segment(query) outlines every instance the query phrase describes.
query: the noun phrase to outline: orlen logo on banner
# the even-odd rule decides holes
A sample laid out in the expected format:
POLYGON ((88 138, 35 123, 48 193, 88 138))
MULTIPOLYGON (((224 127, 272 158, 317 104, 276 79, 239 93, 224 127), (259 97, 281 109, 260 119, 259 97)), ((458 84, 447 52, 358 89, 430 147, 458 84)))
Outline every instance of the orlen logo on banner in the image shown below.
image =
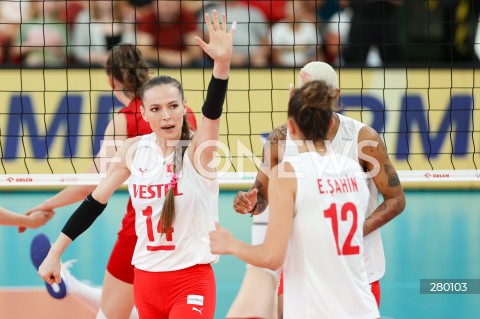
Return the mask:
POLYGON ((424 175, 427 179, 432 178, 448 178, 450 177, 448 173, 438 174, 439 173, 435 174, 425 173, 424 175))
POLYGON ((10 183, 16 182, 18 183, 33 182, 33 178, 17 178, 10 177, 6 178, 6 182, 7 181, 10 183))

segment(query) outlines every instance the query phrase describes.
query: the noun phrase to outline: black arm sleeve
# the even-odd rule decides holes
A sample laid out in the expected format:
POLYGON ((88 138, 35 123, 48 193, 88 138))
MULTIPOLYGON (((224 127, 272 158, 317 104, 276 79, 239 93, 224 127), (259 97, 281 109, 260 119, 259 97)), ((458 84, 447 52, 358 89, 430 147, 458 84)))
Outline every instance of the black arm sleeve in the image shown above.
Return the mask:
POLYGON ((96 219, 103 211, 107 205, 100 203, 93 198, 91 194, 85 198, 83 202, 72 215, 67 222, 61 232, 68 236, 72 241, 74 240, 91 226, 96 219))
POLYGON ((213 120, 219 119, 222 113, 222 109, 224 102, 228 85, 228 79, 224 80, 218 79, 212 76, 209 84, 206 98, 202 108, 202 114, 207 118, 213 120))

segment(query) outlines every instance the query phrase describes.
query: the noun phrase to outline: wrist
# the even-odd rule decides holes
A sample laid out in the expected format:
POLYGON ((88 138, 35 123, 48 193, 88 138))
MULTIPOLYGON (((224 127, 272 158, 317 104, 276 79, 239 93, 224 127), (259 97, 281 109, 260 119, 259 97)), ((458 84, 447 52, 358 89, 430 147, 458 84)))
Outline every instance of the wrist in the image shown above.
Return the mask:
POLYGON ((21 225, 22 223, 25 227, 30 228, 32 223, 31 224, 31 220, 28 215, 19 215, 19 217, 21 220, 21 225))
POLYGON ((51 203, 51 199, 47 199, 42 203, 41 208, 41 209, 46 211, 53 210, 54 208, 52 204, 51 203))
POLYGON ((61 258, 63 252, 64 251, 60 248, 54 243, 51 247, 49 253, 51 256, 56 258, 59 259, 61 258))
POLYGON ((237 256, 237 253, 240 249, 240 247, 242 244, 243 243, 235 238, 232 238, 232 241, 230 245, 228 246, 229 248, 227 252, 228 254, 232 255, 237 256))
POLYGON ((70 244, 72 241, 69 237, 62 233, 60 233, 60 235, 57 239, 52 245, 50 249, 49 254, 53 257, 60 259, 62 255, 65 250, 70 244))
POLYGON ((229 77, 230 65, 230 61, 226 62, 215 61, 212 73, 213 77, 220 80, 227 80, 229 77))

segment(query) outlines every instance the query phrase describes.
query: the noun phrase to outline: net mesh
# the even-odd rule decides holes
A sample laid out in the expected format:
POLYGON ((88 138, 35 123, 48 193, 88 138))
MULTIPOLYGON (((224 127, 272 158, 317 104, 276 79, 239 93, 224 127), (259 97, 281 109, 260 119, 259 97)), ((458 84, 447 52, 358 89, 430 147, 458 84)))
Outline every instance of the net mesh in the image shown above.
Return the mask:
MULTIPOLYGON (((388 153, 402 180, 428 182, 436 181, 475 182, 480 180, 480 110, 474 101, 478 93, 479 74, 475 68, 465 68, 463 64, 447 63, 438 68, 432 66, 432 54, 421 64, 404 64, 390 67, 384 57, 385 66, 374 67, 344 68, 341 60, 335 62, 341 89, 342 113, 370 125, 379 132, 387 147, 388 153)), ((113 95, 104 70, 100 68, 80 68, 68 60, 65 67, 27 67, 23 62, 0 69, 0 156, 0 185, 48 185, 98 182, 100 177, 94 174, 86 174, 100 146, 105 128, 122 105, 113 95)), ((274 60, 262 68, 252 67, 253 53, 249 51, 249 65, 235 67, 232 71, 222 119, 217 165, 222 183, 251 185, 261 159, 263 135, 285 122, 290 83, 296 83, 300 62, 287 67, 275 65, 274 60)), ((207 64, 200 67, 152 68, 152 74, 167 74, 179 79, 184 86, 187 103, 199 118, 211 71, 207 64)), ((339 16, 329 22, 316 20, 319 32, 325 35, 326 26, 334 25, 340 31, 339 16)), ((407 9, 413 4, 406 3, 398 21, 402 27, 412 18, 407 9)), ((328 58, 330 44, 324 35, 322 47, 327 56, 317 54, 317 58, 328 58)), ((267 51, 272 53, 277 46, 272 28, 267 51)), ((428 6, 430 28, 438 15, 428 6)), ((258 23, 249 15, 243 25, 250 27, 258 23)), ((41 49, 45 52, 53 46, 44 39, 41 49)), ((247 44, 239 45, 251 50, 255 47, 248 38, 247 44)), ((26 29, 30 22, 21 20, 21 29, 26 29)), ((61 47, 67 52, 72 50, 68 43, 61 47)), ((39 22, 45 32, 48 21, 39 22)), ((411 57, 416 46, 415 41, 409 51, 411 57)), ((85 4, 92 6, 90 1, 70 1, 85 4)), ((19 43, 18 47, 24 50, 30 46, 19 43)), ((265 21, 266 26, 274 28, 272 21, 265 21)), ((452 39, 450 45, 454 49, 457 40, 452 39)), ((203 5, 201 11, 205 10, 206 2, 197 0, 203 5)), ((426 35, 419 31, 416 39, 426 35)), ((302 46, 286 46, 295 50, 302 46)), ((338 43, 336 48, 343 48, 344 44, 338 43)), ((367 43, 356 43, 359 48, 367 43)))

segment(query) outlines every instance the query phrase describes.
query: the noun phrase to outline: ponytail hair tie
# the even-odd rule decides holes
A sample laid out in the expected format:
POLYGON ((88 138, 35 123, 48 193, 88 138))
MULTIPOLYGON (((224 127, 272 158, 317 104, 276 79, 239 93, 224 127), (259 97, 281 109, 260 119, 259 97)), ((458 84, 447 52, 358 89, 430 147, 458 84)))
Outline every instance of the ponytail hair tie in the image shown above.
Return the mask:
POLYGON ((170 183, 168 183, 168 187, 169 189, 172 188, 174 189, 176 187, 178 178, 179 177, 175 172, 172 176, 170 183))

